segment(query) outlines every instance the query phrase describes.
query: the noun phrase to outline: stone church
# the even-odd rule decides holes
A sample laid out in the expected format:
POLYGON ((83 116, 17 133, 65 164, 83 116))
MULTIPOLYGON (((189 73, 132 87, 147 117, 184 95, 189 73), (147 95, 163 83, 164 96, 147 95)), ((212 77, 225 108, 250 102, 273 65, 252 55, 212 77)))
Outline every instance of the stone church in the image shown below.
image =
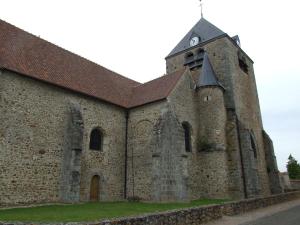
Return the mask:
POLYGON ((118 201, 132 198, 147 201, 165 202, 170 201, 186 201, 202 198, 242 199, 273 194, 281 192, 276 161, 272 141, 263 127, 252 60, 241 48, 239 36, 231 37, 202 17, 170 53, 166 58, 166 74, 156 79, 143 84, 129 79, 5 22, 0 20, 0 205, 11 205, 52 202, 107 201, 118 201))

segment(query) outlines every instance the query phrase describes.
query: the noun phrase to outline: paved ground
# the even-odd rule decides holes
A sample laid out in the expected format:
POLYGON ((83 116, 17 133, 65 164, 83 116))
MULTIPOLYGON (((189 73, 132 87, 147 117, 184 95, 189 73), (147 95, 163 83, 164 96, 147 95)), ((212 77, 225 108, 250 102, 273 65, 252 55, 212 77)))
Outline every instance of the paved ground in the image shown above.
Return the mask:
POLYGON ((251 222, 243 223, 243 225, 273 225, 277 224, 282 225, 299 225, 300 223, 300 205, 281 212, 276 213, 273 215, 267 216, 257 220, 251 222))
POLYGON ((206 223, 206 225, 300 225, 300 199, 291 201, 275 205, 265 208, 256 210, 243 214, 235 216, 226 216, 219 220, 213 221, 209 223, 206 223))

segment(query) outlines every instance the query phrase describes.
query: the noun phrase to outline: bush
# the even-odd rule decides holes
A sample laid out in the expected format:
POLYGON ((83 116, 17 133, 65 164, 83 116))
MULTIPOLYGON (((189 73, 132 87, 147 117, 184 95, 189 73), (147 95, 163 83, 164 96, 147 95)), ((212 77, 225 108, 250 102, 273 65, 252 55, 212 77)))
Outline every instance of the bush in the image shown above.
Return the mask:
POLYGON ((296 159, 291 155, 290 155, 288 159, 287 168, 287 169, 289 176, 290 179, 300 179, 300 166, 296 159))

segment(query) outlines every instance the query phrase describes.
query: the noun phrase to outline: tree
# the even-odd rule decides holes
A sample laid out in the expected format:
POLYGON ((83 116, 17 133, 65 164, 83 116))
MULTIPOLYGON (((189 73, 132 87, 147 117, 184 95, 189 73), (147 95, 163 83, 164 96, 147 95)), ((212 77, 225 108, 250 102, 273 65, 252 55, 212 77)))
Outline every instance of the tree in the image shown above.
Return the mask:
POLYGON ((289 176, 290 179, 300 179, 300 166, 296 159, 291 155, 288 158, 287 169, 289 176))

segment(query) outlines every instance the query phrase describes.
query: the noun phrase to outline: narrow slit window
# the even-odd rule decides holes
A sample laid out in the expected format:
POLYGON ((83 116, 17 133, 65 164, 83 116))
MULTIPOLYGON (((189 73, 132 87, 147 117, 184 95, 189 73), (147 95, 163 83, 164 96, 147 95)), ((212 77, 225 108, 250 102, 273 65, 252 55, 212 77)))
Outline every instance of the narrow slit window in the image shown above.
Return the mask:
POLYGON ((250 137, 251 141, 251 148, 253 152, 254 156, 254 158, 257 158, 257 151, 256 146, 253 135, 251 133, 250 137))
POLYGON ((182 126, 184 130, 185 146, 186 153, 187 152, 191 152, 192 148, 191 147, 191 127, 189 123, 185 122, 184 123, 183 121, 182 126))

